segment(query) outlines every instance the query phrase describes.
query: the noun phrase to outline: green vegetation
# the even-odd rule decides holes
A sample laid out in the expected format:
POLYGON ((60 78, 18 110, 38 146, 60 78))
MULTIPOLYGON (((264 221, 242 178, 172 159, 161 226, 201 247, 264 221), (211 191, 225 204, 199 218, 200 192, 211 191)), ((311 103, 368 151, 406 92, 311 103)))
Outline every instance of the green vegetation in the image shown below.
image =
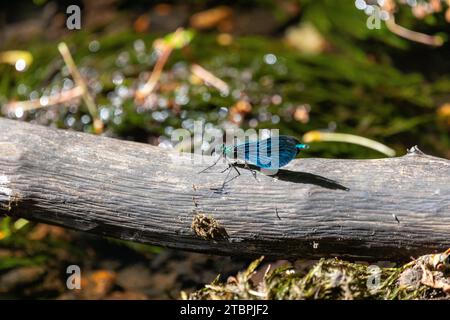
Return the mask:
POLYGON ((238 273, 235 277, 229 277, 226 283, 220 283, 218 278, 213 282, 202 289, 189 295, 185 293, 181 294, 184 299, 274 299, 288 300, 305 299, 426 299, 446 298, 450 290, 450 284, 443 271, 434 270, 425 262, 431 256, 423 256, 412 262, 400 267, 382 268, 373 265, 352 263, 336 259, 322 259, 305 272, 295 270, 291 265, 271 269, 270 265, 264 270, 259 271, 262 280, 255 283, 254 279, 256 268, 260 265, 262 258, 253 262, 246 271, 238 273))

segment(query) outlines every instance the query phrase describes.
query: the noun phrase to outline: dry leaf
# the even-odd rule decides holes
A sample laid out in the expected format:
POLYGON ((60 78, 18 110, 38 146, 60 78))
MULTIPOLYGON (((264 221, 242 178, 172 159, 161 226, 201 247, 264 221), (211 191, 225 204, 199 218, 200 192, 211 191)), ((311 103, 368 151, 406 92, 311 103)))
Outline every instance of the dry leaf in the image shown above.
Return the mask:
POLYGON ((201 30, 213 28, 217 26, 227 20, 231 18, 233 12, 232 9, 226 6, 220 6, 214 8, 197 13, 191 16, 190 20, 190 24, 193 28, 201 30))

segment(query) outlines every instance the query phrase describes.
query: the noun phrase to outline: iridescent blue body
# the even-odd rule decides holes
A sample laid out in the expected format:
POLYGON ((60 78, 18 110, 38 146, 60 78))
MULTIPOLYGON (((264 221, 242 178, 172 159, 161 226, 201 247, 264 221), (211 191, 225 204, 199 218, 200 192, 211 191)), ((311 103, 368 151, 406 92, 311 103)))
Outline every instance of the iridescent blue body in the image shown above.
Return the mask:
POLYGON ((264 169, 277 169, 286 165, 297 156, 301 149, 306 149, 310 146, 301 143, 293 137, 289 136, 278 136, 252 142, 241 143, 234 146, 227 146, 223 145, 221 149, 223 157, 242 160, 264 169))

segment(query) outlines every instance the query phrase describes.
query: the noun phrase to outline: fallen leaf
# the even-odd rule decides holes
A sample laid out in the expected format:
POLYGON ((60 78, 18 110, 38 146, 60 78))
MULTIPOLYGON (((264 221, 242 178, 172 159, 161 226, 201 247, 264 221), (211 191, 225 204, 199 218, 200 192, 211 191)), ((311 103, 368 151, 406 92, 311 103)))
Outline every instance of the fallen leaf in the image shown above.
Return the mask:
POLYGON ((231 18, 233 12, 232 9, 226 6, 219 6, 214 8, 199 12, 191 16, 190 20, 190 24, 193 28, 201 30, 210 29, 217 26, 221 23, 231 18))

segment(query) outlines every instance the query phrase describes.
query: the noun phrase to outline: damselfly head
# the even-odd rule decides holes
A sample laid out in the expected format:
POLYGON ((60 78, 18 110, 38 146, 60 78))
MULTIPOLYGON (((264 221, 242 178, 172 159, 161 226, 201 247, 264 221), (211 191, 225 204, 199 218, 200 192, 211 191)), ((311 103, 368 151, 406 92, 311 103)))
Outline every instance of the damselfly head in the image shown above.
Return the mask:
POLYGON ((224 154, 224 153, 226 149, 226 145, 224 144, 219 144, 215 146, 214 152, 217 154, 224 154))
POLYGON ((309 145, 305 144, 296 144, 296 148, 300 150, 305 149, 309 149, 309 145))

